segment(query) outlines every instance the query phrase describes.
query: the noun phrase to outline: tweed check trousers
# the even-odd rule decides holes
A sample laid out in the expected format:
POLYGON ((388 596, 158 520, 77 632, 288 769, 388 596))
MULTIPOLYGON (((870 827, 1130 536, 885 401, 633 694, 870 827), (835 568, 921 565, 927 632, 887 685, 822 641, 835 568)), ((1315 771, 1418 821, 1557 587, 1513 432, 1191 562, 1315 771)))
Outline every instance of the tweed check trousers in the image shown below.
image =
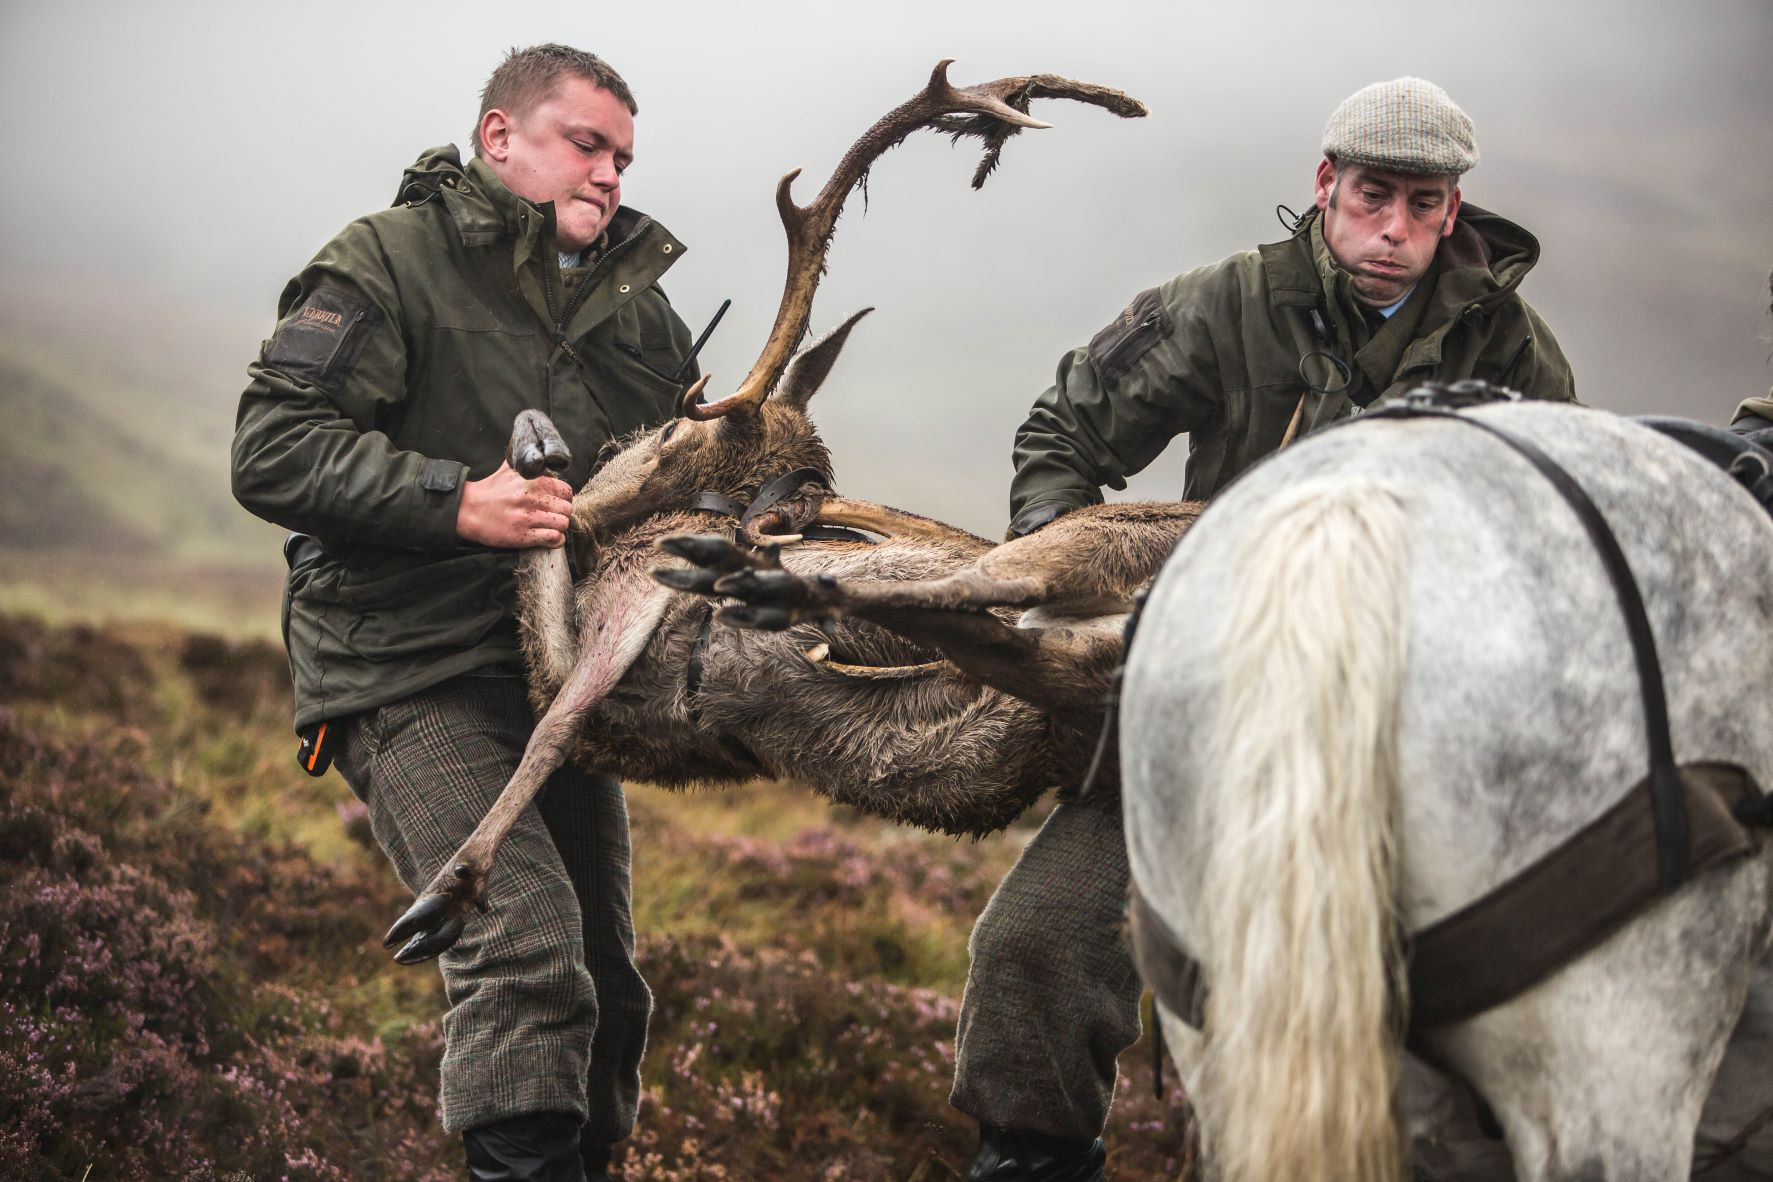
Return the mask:
POLYGON ((1139 1001, 1143 987, 1122 932, 1130 874, 1117 793, 1099 792, 1087 799, 1060 804, 1021 855, 976 922, 969 944, 971 961, 958 1024, 953 1106, 979 1120, 1007 1130, 1052 1136, 1097 1137, 1105 1124, 1115 1089, 1117 1057, 1140 1035, 1139 1001))
MULTIPOLYGON (((651 996, 634 962, 628 819, 620 782, 567 767, 557 772, 503 843, 485 888, 486 912, 472 914, 460 941, 438 959, 448 999, 440 1101, 444 1128, 456 1132, 522 1113, 552 1111, 579 1115, 586 1144, 612 1143, 627 1136, 633 1126, 651 996)), ((534 722, 521 678, 512 671, 474 672, 350 719, 335 763, 366 807, 374 836, 409 889, 420 891, 473 830, 516 769, 534 722)))

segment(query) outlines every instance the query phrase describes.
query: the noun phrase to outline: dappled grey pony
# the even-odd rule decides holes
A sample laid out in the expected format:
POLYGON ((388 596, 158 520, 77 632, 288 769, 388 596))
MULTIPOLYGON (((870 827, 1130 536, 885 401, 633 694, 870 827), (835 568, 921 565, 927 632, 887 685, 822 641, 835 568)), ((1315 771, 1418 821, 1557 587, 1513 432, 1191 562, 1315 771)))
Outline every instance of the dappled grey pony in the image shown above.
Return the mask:
MULTIPOLYGON (((1427 418, 1353 423, 1305 440, 1252 471, 1205 511, 1156 581, 1129 653, 1122 702, 1121 753, 1126 829, 1136 890, 1198 967, 1205 998, 1201 1033, 1166 1003, 1163 1028, 1199 1113, 1209 1178, 1355 1182, 1407 1178, 1411 1125, 1419 1164, 1436 1159, 1455 1176, 1535 1179, 1681 1179, 1735 1147, 1701 1178, 1773 1178, 1773 965, 1773 842, 1699 873, 1535 986, 1470 1018, 1409 1029, 1406 933, 1418 933, 1492 891, 1607 811, 1646 776, 1646 711, 1618 597, 1577 515, 1519 454, 1470 424, 1427 418), (1506 1142, 1485 1153, 1460 1077, 1493 1113, 1506 1142)), ((1464 412, 1532 441, 1578 480, 1612 527, 1641 591, 1660 657, 1677 760, 1736 763, 1763 786, 1773 783, 1773 519, 1725 473, 1671 439, 1599 410, 1514 402, 1464 412)))

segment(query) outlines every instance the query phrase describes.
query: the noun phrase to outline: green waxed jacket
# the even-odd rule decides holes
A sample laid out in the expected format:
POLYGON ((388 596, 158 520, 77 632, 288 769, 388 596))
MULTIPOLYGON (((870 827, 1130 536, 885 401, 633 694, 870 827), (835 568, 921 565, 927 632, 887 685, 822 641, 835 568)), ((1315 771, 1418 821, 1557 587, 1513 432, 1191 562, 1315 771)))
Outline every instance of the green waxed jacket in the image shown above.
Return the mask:
POLYGON ((552 207, 518 198, 477 158, 463 166, 454 147, 429 150, 404 174, 396 206, 353 222, 286 286, 279 303, 279 325, 253 365, 240 403, 232 454, 234 495, 252 513, 319 540, 290 573, 287 627, 299 727, 387 703, 474 668, 520 661, 514 614, 515 552, 459 542, 455 522, 464 480, 483 478, 499 468, 516 414, 533 407, 549 414, 573 452, 567 482, 580 487, 604 443, 672 417, 683 385, 671 377, 689 351, 690 335, 656 283, 684 249, 664 228, 637 211, 622 207, 583 267, 563 273, 557 262, 552 207))
POLYGON ((1305 397, 1300 432, 1351 416, 1358 407, 1387 401, 1424 382, 1479 378, 1520 390, 1529 397, 1574 401, 1572 370, 1549 329, 1516 291, 1540 253, 1534 237, 1507 220, 1466 203, 1430 270, 1398 311, 1374 331, 1324 244, 1320 220, 1311 215, 1291 239, 1237 254, 1143 293, 1089 344, 1062 358, 1054 385, 1038 398, 1016 438, 1011 503, 1012 533, 1026 532, 1061 512, 1101 501, 1102 486, 1121 489, 1181 432, 1190 435, 1185 497, 1205 500, 1281 443, 1307 389, 1301 369, 1319 389, 1305 397), (1347 386, 1328 356, 1339 358, 1348 368, 1347 386))

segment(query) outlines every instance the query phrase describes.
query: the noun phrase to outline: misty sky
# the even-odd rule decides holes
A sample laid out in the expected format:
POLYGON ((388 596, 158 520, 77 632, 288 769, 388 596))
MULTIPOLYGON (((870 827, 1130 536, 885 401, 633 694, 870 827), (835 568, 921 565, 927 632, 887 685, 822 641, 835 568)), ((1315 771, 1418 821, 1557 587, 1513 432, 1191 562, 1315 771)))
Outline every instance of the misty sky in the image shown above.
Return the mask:
MULTIPOLYGON (((1306 204, 1323 123, 1340 98, 1367 82, 1413 72, 1441 83, 1475 119, 1484 163, 1466 179, 1466 198, 1511 217, 1540 236, 1545 256, 1524 290, 1562 339, 1586 402, 1724 421, 1739 398, 1769 389, 1767 279, 1773 248, 1773 2, 1706 0, 1694 3, 1278 4, 1115 3, 671 4, 24 4, 0 5, 0 80, 16 163, 0 196, 0 333, 58 334, 116 365, 175 375, 191 401, 142 412, 192 414, 196 431, 225 439, 246 363, 269 330, 279 288, 346 221, 388 203, 404 166, 430 145, 466 141, 483 81, 507 46, 559 39, 603 54, 629 79, 641 108, 625 200, 664 221, 691 248, 664 284, 694 329, 729 295, 736 304, 703 358, 723 394, 749 369, 775 309, 784 252, 771 198, 775 178, 800 164, 805 201, 852 138, 951 56, 955 83, 1047 70, 1119 87, 1148 102, 1150 118, 1124 123, 1092 108, 1047 102, 1034 110, 1056 127, 1018 137, 983 192, 968 189, 975 153, 924 134, 876 167, 867 212, 852 198, 814 314, 815 331, 874 304, 813 410, 832 445, 843 491, 934 514, 992 535, 1003 529, 1012 433, 1064 349, 1086 340, 1139 289, 1281 234, 1273 206, 1306 204)), ((1178 494, 1184 448, 1178 444, 1130 492, 1151 498, 1178 494)))

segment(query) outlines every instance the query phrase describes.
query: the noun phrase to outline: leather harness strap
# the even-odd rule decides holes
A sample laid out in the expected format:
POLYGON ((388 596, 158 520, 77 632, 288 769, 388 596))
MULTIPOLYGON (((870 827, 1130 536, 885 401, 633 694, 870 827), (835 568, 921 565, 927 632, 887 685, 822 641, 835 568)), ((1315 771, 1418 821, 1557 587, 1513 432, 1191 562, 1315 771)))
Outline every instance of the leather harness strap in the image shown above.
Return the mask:
MULTIPOLYGON (((824 474, 815 468, 805 467, 781 475, 764 484, 751 504, 746 506, 734 499, 710 490, 699 492, 692 500, 691 509, 714 512, 735 519, 742 527, 809 484, 831 492, 829 483, 824 474)), ((858 531, 840 526, 809 525, 798 532, 803 539, 867 541, 871 540, 858 531)))
MULTIPOLYGON (((1364 419, 1427 417, 1450 419, 1483 429, 1525 457, 1559 492, 1581 521, 1602 559, 1625 619, 1644 703, 1650 771, 1617 804, 1513 879, 1407 940, 1411 1033, 1474 1016, 1519 994, 1604 939, 1644 908, 1700 872, 1761 849, 1762 837, 1755 829, 1773 824, 1773 801, 1740 766, 1714 762, 1675 764, 1663 680, 1646 609, 1620 545, 1599 510, 1573 477, 1535 445, 1497 426, 1435 406, 1432 394, 1367 414, 1364 419), (1654 869, 1643 854, 1655 851, 1654 869)), ((1134 884, 1129 915, 1131 941, 1140 973, 1166 1007, 1198 1029, 1204 1026, 1206 988, 1201 967, 1134 884)), ((1453 397, 1474 393, 1454 386, 1453 397)))
MULTIPOLYGON (((718 492, 704 489, 691 500, 692 510, 712 512, 736 520, 737 528, 743 526, 808 485, 833 492, 824 473, 812 467, 802 467, 780 475, 763 484, 749 506, 718 492)), ((686 664, 685 693, 688 714, 692 721, 699 721, 697 698, 702 680, 705 657, 711 642, 712 628, 717 602, 710 599, 686 664)), ((810 525, 800 529, 799 535, 802 539, 871 542, 871 538, 860 531, 841 526, 810 525)), ((739 528, 734 529, 735 540, 745 543, 739 528)))
MULTIPOLYGON (((1411 1033, 1464 1020, 1520 994, 1605 938, 1658 897, 1658 883, 1643 854, 1654 841, 1654 816, 1642 781, 1616 805, 1551 853, 1490 893, 1410 938, 1407 943, 1411 1033)), ((1743 802, 1759 800, 1761 793, 1745 771, 1733 765, 1711 763, 1682 766, 1679 776, 1690 818, 1690 863, 1694 875, 1760 849, 1760 838, 1736 816, 1743 802)), ((1166 1007, 1197 1029, 1204 1028, 1206 989, 1201 967, 1134 884, 1129 912, 1129 931, 1140 975, 1166 1007)))
MULTIPOLYGON (((1660 817, 1642 780, 1615 805, 1546 856, 1482 898, 1414 935, 1408 942, 1412 1027, 1425 1028, 1463 1020, 1512 998, 1587 951, 1666 893, 1644 853, 1661 846, 1660 817)), ((1760 840, 1736 815, 1737 808, 1761 795, 1751 776, 1741 767, 1720 763, 1696 763, 1675 768, 1675 784, 1687 822, 1682 857, 1690 876, 1756 851, 1760 840)))
POLYGON ((1491 434, 1525 458, 1560 494, 1582 524, 1603 563, 1623 615, 1636 666, 1645 716, 1650 774, 1649 787, 1655 815, 1655 842, 1660 893, 1669 894, 1687 880, 1689 873, 1686 804, 1674 758, 1663 679, 1654 637, 1640 591, 1619 542, 1595 503, 1569 473, 1532 442, 1491 423, 1443 409, 1409 401, 1367 414, 1366 419, 1428 417, 1466 424, 1491 434))

